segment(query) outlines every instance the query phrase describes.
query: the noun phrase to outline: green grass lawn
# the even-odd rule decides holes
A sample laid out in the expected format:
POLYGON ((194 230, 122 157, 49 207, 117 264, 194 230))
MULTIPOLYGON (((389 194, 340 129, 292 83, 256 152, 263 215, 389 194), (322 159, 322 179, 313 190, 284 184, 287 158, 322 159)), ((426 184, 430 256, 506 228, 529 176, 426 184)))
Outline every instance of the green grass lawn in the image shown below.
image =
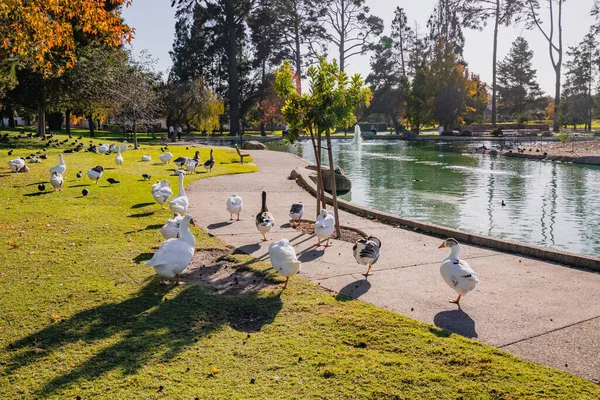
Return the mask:
MULTIPOLYGON (((340 399, 599 399, 600 387, 588 381, 519 359, 501 351, 359 301, 349 301, 299 277, 292 278, 287 290, 280 294, 281 281, 266 264, 240 254, 227 257, 233 267, 252 271, 272 284, 266 288, 237 295, 221 295, 204 286, 160 287, 153 270, 143 264, 163 241, 156 230, 171 215, 156 204, 150 194, 150 184, 167 177, 175 187, 176 179, 169 167, 158 164, 159 146, 142 146, 140 150, 124 152, 125 163, 121 169, 114 168, 114 156, 77 153, 64 155, 67 167, 65 188, 60 192, 38 192, 37 185, 48 180, 47 169, 56 164, 58 149, 49 150, 49 159, 42 164, 30 164, 31 173, 9 174, 6 161, 33 151, 19 147, 10 158, 0 145, 0 334, 0 399, 52 398, 57 399, 227 399, 317 398, 340 399), (97 186, 85 176, 87 169, 98 164, 108 168, 97 186), (115 177, 122 182, 111 188, 104 179, 115 177), (142 154, 152 155, 153 162, 139 162, 142 154), (91 191, 87 197, 79 196, 83 186, 91 191), (150 181, 141 180, 142 172, 153 175, 150 181), (81 169, 85 175, 80 181, 74 175, 81 169)), ((211 174, 201 173, 186 177, 186 183, 218 174, 253 172, 257 167, 232 163, 239 158, 232 150, 215 150, 217 165, 211 174)), ((197 250, 226 249, 226 244, 194 227, 197 250)), ((35 139, 18 143, 36 151, 40 145, 35 139)), ((185 153, 183 148, 171 149, 175 156, 185 153)), ((206 160, 208 149, 203 147, 201 157, 206 160)))

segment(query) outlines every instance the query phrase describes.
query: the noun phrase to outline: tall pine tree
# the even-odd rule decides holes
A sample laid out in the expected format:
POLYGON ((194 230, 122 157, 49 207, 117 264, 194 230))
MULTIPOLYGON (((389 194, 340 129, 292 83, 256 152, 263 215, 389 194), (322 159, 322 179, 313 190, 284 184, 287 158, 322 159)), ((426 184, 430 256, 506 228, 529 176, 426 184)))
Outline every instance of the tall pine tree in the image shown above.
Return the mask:
POLYGON ((508 55, 498 64, 498 79, 499 107, 500 113, 509 118, 516 118, 523 117, 535 110, 539 103, 542 92, 536 80, 536 70, 532 68, 532 63, 533 51, 529 49, 527 41, 522 37, 518 37, 513 43, 508 55))

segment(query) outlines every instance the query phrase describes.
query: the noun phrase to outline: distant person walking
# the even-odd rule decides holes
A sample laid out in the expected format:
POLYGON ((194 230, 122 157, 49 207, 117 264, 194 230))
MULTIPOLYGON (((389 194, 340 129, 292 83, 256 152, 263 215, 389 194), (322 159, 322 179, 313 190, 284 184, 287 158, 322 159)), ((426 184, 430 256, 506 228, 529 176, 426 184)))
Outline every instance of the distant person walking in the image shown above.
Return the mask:
POLYGON ((181 126, 179 126, 177 132, 179 142, 180 140, 181 142, 181 138, 182 130, 181 126))
POLYGON ((174 138, 174 128, 173 126, 169 126, 168 130, 169 134, 169 138, 170 140, 174 140, 175 136, 174 138))

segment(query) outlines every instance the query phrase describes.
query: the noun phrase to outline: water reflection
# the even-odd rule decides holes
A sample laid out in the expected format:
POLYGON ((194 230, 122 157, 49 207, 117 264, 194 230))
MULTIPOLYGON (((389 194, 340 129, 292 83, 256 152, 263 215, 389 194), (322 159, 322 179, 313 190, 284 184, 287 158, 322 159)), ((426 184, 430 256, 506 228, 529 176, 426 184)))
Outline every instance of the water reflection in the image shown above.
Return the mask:
MULTIPOLYGON (((352 191, 341 197, 349 201, 393 214, 478 233, 553 247, 577 253, 600 256, 600 167, 533 161, 521 159, 474 154, 474 149, 482 144, 446 142, 424 143, 393 141, 369 141, 355 143, 350 139, 333 141, 335 163, 345 170, 353 184, 352 191), (506 206, 500 206, 504 199, 506 206)), ((314 163, 313 151, 309 140, 290 146, 270 143, 269 148, 294 153, 314 163)))

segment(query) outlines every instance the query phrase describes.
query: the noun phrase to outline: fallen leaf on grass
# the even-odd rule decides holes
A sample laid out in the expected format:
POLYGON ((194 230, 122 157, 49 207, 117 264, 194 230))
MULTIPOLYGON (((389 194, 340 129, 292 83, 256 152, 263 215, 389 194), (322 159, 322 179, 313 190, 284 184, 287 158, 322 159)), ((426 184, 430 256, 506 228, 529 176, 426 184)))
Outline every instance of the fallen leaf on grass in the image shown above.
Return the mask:
POLYGON ((221 370, 217 367, 213 365, 212 367, 211 365, 211 372, 214 376, 215 375, 221 372, 221 370))
POLYGON ((45 350, 41 348, 36 347, 34 350, 35 354, 40 354, 45 353, 45 350))

